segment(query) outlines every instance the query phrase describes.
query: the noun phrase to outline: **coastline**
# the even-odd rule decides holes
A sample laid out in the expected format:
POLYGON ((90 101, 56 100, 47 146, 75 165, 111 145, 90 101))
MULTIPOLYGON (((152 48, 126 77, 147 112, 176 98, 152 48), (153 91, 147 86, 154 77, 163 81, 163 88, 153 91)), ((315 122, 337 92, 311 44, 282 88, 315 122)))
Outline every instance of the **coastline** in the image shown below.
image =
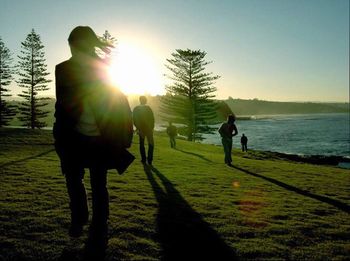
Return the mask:
POLYGON ((323 155, 305 155, 291 154, 283 153, 279 152, 269 151, 249 150, 255 153, 250 153, 248 152, 245 156, 242 152, 242 157, 255 159, 259 160, 268 159, 284 160, 296 162, 313 164, 318 165, 327 165, 336 166, 341 168, 350 169, 350 158, 345 156, 323 155))
MULTIPOLYGON (((291 154, 273 151, 267 151, 251 149, 246 153, 239 151, 238 155, 247 158, 259 160, 268 159, 284 160, 289 161, 319 165, 327 165, 334 166, 346 169, 350 169, 350 157, 345 156, 325 155, 309 155, 291 154)), ((25 127, 15 126, 9 126, 1 128, 3 131, 0 131, 0 136, 6 134, 10 134, 5 130, 16 129, 22 134, 19 135, 24 135, 33 131, 25 127)), ((47 127, 38 131, 36 128, 35 132, 40 131, 48 132, 52 132, 52 127, 47 127)), ((154 131, 162 136, 165 136, 164 130, 160 129, 154 131)), ((178 136, 177 139, 181 139, 185 140, 185 137, 178 136)), ((211 144, 217 146, 222 146, 217 144, 211 144)), ((51 139, 51 135, 49 135, 49 139, 51 139)), ((53 139, 52 142, 53 145, 53 139)))

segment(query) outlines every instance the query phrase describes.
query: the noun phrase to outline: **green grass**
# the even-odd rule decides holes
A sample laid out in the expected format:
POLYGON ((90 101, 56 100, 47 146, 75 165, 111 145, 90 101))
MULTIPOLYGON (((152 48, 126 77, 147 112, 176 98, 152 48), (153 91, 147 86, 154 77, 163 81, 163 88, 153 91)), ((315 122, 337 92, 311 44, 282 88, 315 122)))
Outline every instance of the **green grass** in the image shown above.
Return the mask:
MULTIPOLYGON (((243 153, 237 150, 233 151, 234 169, 223 165, 223 152, 221 147, 187 142, 182 140, 177 141, 177 150, 171 149, 167 138, 164 134, 156 134, 154 168, 144 168, 140 162, 136 136, 131 151, 137 158, 125 174, 119 176, 115 170, 109 172, 108 183, 110 198, 109 240, 105 260, 167 260, 184 257, 209 257, 218 256, 226 251, 239 259, 344 260, 350 257, 350 171, 330 166, 313 165, 271 158, 261 158, 259 152, 243 153)), ((15 129, 0 129, 0 260, 69 260, 73 258, 80 260, 83 255, 88 227, 80 239, 71 239, 67 233, 70 215, 64 177, 60 174, 60 165, 52 144, 51 132, 46 131, 15 129)), ((85 179, 91 205, 91 195, 88 170, 85 179)))

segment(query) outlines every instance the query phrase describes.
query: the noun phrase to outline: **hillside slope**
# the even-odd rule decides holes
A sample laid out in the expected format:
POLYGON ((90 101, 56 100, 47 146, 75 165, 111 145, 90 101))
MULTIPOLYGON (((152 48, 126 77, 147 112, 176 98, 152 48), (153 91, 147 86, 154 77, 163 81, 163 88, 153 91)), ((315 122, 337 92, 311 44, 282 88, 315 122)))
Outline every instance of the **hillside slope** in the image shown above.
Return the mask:
MULTIPOLYGON (((125 174, 121 176, 114 170, 110 171, 108 181, 110 197, 109 241, 105 260, 169 260, 175 258, 216 256, 219 261, 229 256, 244 259, 258 258, 263 259, 317 260, 344 259, 350 256, 350 192, 350 171, 334 167, 313 165, 275 159, 259 159, 255 151, 245 154, 235 149, 233 153, 234 167, 230 168, 223 164, 222 147, 190 143, 179 139, 176 150, 170 148, 167 137, 158 133, 155 137, 155 151, 154 168, 143 167, 139 159, 137 139, 130 150, 138 157, 125 174)), ((81 260, 84 253, 84 243, 87 237, 87 227, 82 238, 71 240, 66 232, 69 226, 69 212, 64 177, 60 174, 59 161, 53 149, 51 132, 13 129, 0 129, 0 178, 1 182, 0 203, 0 260, 81 260)), ((86 185, 91 201, 91 192, 86 172, 86 185)))

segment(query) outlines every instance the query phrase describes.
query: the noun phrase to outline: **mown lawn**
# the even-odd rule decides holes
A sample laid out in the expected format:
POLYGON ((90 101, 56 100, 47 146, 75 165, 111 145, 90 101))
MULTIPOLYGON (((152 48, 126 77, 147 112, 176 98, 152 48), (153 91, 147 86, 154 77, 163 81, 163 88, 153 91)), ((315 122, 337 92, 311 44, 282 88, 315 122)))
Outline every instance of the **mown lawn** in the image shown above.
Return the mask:
MULTIPOLYGON (((350 258, 350 171, 335 167, 313 165, 275 159, 259 159, 258 152, 244 153, 234 150, 234 168, 223 165, 223 148, 178 140, 177 150, 170 149, 167 137, 159 133, 155 137, 155 153, 154 168, 144 168, 139 159, 137 137, 131 149, 137 159, 124 175, 118 175, 116 171, 110 171, 108 178, 110 198, 109 240, 105 260, 212 260, 224 260, 226 256, 232 259, 345 260, 350 258)), ((60 174, 60 165, 52 144, 51 131, 11 129, 0 129, 0 260, 81 260, 84 255, 84 245, 87 238, 88 226, 80 239, 71 239, 67 233, 70 215, 64 177, 60 174)), ((88 170, 85 179, 91 202, 88 170)))

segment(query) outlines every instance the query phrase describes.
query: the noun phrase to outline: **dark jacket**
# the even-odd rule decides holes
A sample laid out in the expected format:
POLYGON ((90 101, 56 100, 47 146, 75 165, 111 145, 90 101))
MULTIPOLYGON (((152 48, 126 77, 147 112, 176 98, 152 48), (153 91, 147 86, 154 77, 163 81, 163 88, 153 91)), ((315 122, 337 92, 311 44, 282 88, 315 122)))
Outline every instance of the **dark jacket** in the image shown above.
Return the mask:
MULTIPOLYGON (((88 96, 93 97, 91 107, 95 117, 97 126, 101 134, 99 141, 101 148, 104 154, 102 158, 107 168, 115 168, 120 172, 126 169, 125 164, 129 165, 133 161, 133 156, 127 152, 126 148, 130 147, 132 138, 132 116, 129 104, 125 95, 114 88, 105 83, 104 76, 107 74, 103 71, 104 65, 95 58, 90 64, 83 65, 71 59, 57 65, 55 73, 56 77, 56 88, 55 121, 53 130, 55 141, 56 150, 62 161, 71 156, 73 151, 78 155, 83 154, 82 147, 77 141, 78 133, 74 130, 81 116, 83 106, 82 101, 88 96)), ((89 167, 87 163, 84 167, 89 167)))
POLYGON ((243 144, 247 144, 248 140, 248 139, 246 136, 242 136, 241 139, 241 143, 243 144))
POLYGON ((232 137, 238 134, 237 128, 235 124, 230 124, 226 122, 221 125, 218 131, 222 138, 228 139, 232 139, 232 137))
POLYGON ((173 125, 171 125, 167 127, 167 134, 171 137, 176 137, 177 135, 177 127, 173 125))
POLYGON ((155 125, 155 121, 153 112, 151 108, 147 105, 139 105, 134 108, 133 113, 133 119, 135 127, 139 130, 143 132, 149 132, 153 130, 155 125))

